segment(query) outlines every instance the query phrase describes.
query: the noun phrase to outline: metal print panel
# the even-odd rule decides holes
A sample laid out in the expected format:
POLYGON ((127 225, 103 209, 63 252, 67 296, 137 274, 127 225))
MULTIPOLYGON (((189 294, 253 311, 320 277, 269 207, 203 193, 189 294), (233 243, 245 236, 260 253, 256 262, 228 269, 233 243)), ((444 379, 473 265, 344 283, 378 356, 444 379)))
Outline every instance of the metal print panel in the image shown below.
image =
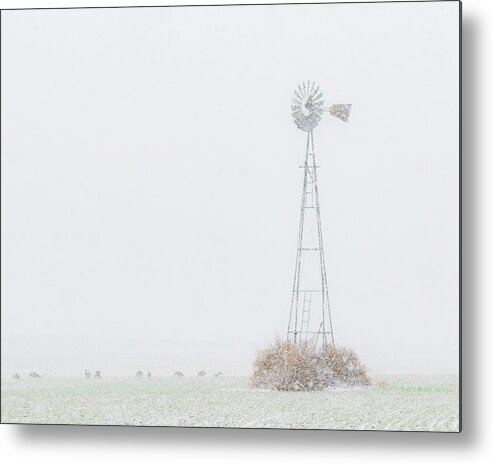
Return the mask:
POLYGON ((1 421, 5 423, 419 431, 460 432, 460 2, 432 2, 21 10, 1 11, 2 322, 1 421))

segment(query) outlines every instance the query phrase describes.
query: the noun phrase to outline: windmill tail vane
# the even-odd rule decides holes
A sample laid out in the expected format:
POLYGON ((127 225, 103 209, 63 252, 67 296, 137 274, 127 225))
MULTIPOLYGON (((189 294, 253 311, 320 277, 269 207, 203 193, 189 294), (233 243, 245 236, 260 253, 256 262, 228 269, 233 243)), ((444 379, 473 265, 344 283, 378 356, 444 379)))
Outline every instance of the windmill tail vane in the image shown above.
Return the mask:
POLYGON ((287 334, 287 340, 296 343, 314 341, 315 348, 320 339, 323 346, 334 343, 334 338, 329 297, 322 229, 316 159, 314 146, 313 131, 321 121, 323 113, 326 112, 338 119, 348 122, 352 104, 334 104, 328 107, 324 106, 323 94, 315 83, 308 81, 297 86, 292 99, 291 110, 295 124, 301 130, 307 132, 305 159, 302 167, 304 171, 295 269, 287 334))
POLYGON ((348 122, 352 104, 335 104, 327 108, 325 108, 325 111, 327 111, 333 116, 345 122, 348 122))

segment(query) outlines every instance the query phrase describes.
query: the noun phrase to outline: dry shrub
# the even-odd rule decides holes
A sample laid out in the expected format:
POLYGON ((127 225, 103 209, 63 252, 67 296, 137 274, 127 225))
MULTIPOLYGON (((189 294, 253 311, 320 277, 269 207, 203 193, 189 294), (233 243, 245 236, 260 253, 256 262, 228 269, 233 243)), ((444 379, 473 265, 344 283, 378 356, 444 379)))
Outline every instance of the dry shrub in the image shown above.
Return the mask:
POLYGON ((336 347, 333 345, 325 345, 317 356, 320 364, 320 371, 323 377, 325 377, 329 385, 335 385, 366 386, 370 385, 370 380, 365 367, 360 360, 354 351, 348 348, 340 347, 336 347))
POLYGON ((252 386, 258 388, 265 388, 286 391, 302 391, 319 390, 329 386, 340 385, 369 385, 370 381, 365 368, 357 356, 352 350, 345 348, 339 348, 329 345, 317 350, 308 342, 297 344, 276 339, 273 345, 262 351, 258 354, 254 364, 254 369, 251 379, 252 386))
POLYGON ((262 388, 270 388, 278 390, 311 390, 315 388, 315 381, 317 377, 317 363, 313 356, 313 351, 307 343, 301 344, 295 344, 291 342, 283 342, 277 338, 273 345, 259 353, 255 361, 253 374, 251 380, 252 386, 262 388))

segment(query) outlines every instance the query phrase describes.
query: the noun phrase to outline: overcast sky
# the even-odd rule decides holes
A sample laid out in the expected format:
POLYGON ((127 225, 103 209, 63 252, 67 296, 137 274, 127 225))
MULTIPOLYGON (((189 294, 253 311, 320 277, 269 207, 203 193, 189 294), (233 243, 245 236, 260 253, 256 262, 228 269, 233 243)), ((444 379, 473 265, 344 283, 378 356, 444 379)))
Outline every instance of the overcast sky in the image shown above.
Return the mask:
POLYGON ((51 367, 104 357, 114 363, 143 365, 151 358, 165 370, 182 365, 248 373, 255 351, 286 332, 296 251, 305 136, 291 120, 290 99, 297 83, 314 79, 323 90, 326 103, 353 103, 349 124, 326 115, 315 132, 323 231, 335 342, 355 348, 374 372, 456 372, 458 368, 459 290, 458 2, 431 3, 122 9, 2 12, 2 355, 6 366, 44 362, 51 367))

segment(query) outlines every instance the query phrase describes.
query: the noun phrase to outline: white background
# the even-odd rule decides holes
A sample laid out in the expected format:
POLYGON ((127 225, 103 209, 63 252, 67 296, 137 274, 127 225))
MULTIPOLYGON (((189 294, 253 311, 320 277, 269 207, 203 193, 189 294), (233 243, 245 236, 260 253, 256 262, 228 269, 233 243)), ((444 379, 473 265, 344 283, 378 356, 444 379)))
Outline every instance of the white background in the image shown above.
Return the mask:
MULTIPOLYGON (((0 427, 1 455, 5 462, 99 462, 113 460, 121 462, 153 461, 252 462, 329 462, 414 462, 418 459, 427 462, 485 462, 489 447, 491 403, 491 375, 488 370, 491 347, 491 292, 489 285, 493 273, 491 246, 485 239, 492 234, 491 206, 492 188, 488 181, 492 161, 487 157, 491 149, 491 95, 487 83, 493 79, 489 62, 491 40, 490 23, 492 8, 487 1, 471 1, 464 4, 463 53, 464 90, 463 95, 464 140, 463 149, 463 268, 464 354, 463 361, 464 399, 463 434, 438 434, 311 432, 219 430, 142 429, 86 427, 54 427, 4 426, 0 427)), ((43 6, 68 6, 69 2, 43 2, 43 6)), ((39 6, 40 2, 17 2, 15 6, 39 6)), ((14 2, 1 2, 2 7, 13 6, 14 2)), ((72 5, 92 5, 80 1, 72 5)))
MULTIPOLYGON (((220 371, 227 375, 249 373, 256 351, 286 331, 299 217, 299 202, 306 135, 294 126, 288 106, 296 84, 310 76, 322 89, 326 104, 349 101, 354 107, 348 124, 326 115, 314 132, 329 296, 336 344, 353 348, 373 373, 458 373, 458 227, 459 11, 457 2, 198 8, 137 8, 25 11, 5 11, 2 15, 2 377, 37 371, 42 375, 65 375, 67 364, 77 371, 100 369, 104 374, 149 369, 157 376, 173 372, 220 371)), ((305 257, 300 288, 316 288, 320 277, 317 254, 305 257)), ((321 323, 320 304, 311 305, 311 331, 321 323)), ((306 214, 305 238, 313 240, 315 227, 306 214)))

